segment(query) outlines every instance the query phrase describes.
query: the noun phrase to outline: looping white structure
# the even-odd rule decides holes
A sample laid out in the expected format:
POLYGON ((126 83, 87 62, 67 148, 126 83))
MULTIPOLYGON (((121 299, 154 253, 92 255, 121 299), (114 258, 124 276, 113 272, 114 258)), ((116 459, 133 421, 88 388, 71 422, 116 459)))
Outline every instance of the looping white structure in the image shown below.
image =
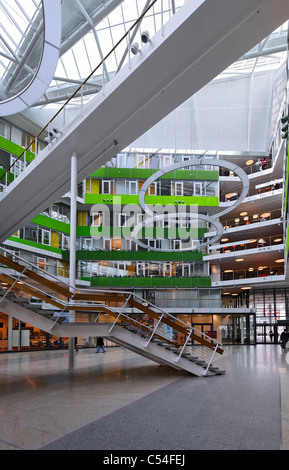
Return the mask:
MULTIPOLYGON (((148 224, 161 219, 164 219, 164 215, 156 215, 145 202, 145 195, 149 187, 162 176, 172 171, 181 169, 185 167, 208 165, 220 167, 223 167, 235 173, 240 179, 243 186, 240 195, 234 203, 217 214, 211 216, 207 216, 203 214, 189 214, 189 218, 198 218, 214 225, 216 229, 216 234, 211 240, 199 244, 197 248, 198 249, 212 244, 219 240, 223 232, 223 227, 218 219, 222 216, 236 208, 244 199, 247 196, 249 188, 249 179, 246 173, 238 166, 231 162, 226 161, 222 161, 215 159, 202 158, 198 159, 192 159, 185 162, 176 163, 158 171, 145 181, 139 193, 139 203, 148 218, 135 227, 132 232, 132 237, 135 243, 143 247, 148 248, 148 246, 140 241, 137 235, 140 230, 148 224)), ((176 214, 166 214, 167 219, 178 218, 176 214)), ((151 250, 156 251, 163 251, 159 248, 150 247, 151 250)), ((192 247, 181 250, 183 251, 191 251, 192 247)), ((175 249, 167 249, 164 251, 175 251, 175 249)))
POLYGON ((61 4, 60 0, 42 0, 44 27, 44 36, 42 54, 37 71, 32 80, 20 93, 13 97, 0 102, 0 116, 5 116, 17 113, 22 111, 34 104, 46 91, 50 84, 55 72, 58 60, 61 41, 61 4))

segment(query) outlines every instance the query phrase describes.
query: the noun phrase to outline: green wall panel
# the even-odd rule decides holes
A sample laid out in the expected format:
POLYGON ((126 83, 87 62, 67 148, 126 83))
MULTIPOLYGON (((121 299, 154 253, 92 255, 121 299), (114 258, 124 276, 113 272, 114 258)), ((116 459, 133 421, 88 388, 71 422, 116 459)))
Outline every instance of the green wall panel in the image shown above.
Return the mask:
MULTIPOLYGON (((14 155, 15 156, 19 156, 23 153, 24 149, 23 147, 12 142, 8 140, 1 136, 0 137, 0 148, 14 155)), ((26 154, 26 160, 30 162, 35 159, 35 155, 32 151, 27 151, 26 154)), ((20 158, 24 159, 24 155, 20 158)))
POLYGON ((138 287, 165 287, 169 288, 180 287, 186 288, 187 287, 211 287, 211 282, 210 278, 168 278, 147 277, 149 278, 141 277, 93 277, 91 278, 87 277, 83 277, 82 280, 91 281, 91 286, 106 287, 123 287, 127 288, 138 287))
MULTIPOLYGON (((143 179, 147 179, 158 171, 160 170, 155 169, 131 168, 119 168, 103 167, 98 169, 98 170, 91 174, 91 177, 98 178, 122 178, 143 179)), ((164 175, 159 179, 177 179, 184 180, 188 179, 193 180, 197 180, 218 181, 219 177, 219 172, 214 170, 192 170, 185 169, 181 170, 175 170, 164 175)))

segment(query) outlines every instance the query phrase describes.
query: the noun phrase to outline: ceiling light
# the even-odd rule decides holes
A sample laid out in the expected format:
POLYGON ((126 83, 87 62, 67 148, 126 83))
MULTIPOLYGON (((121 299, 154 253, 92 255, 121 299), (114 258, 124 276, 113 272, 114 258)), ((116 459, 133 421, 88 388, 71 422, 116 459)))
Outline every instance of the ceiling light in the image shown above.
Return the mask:
POLYGON ((247 160, 246 162, 246 166, 247 164, 248 166, 253 164, 253 160, 247 160))
POLYGON ((238 219, 237 217, 235 220, 236 223, 240 221, 239 217, 238 219))
POLYGON ((273 240, 275 241, 273 242, 281 242, 282 240, 282 238, 278 238, 273 240))
POLYGON ((221 239, 221 242, 227 242, 228 240, 228 238, 225 238, 221 239))
POLYGON ((258 218, 258 214, 254 214, 253 216, 253 220, 254 219, 258 218))
POLYGON ((240 216, 245 216, 249 213, 247 212, 242 212, 241 211, 240 216))
POLYGON ((240 289, 245 290, 249 290, 253 288, 251 287, 243 287, 240 289))
POLYGON ((279 259, 275 260, 276 263, 280 263, 284 262, 284 259, 279 259))
POLYGON ((256 239, 251 239, 250 238, 249 243, 253 243, 257 241, 256 239))
POLYGON ((234 261, 239 262, 244 261, 244 259, 243 258, 239 258, 234 261))
POLYGON ((265 218, 270 216, 271 215, 270 212, 266 212, 262 214, 261 213, 261 217, 265 218))
POLYGON ((247 270, 250 271, 254 271, 254 269, 255 268, 251 267, 247 270))
POLYGON ((245 219, 243 220, 249 220, 249 217, 247 216, 243 218, 245 219))
POLYGON ((233 271, 233 270, 228 269, 230 270, 225 270, 224 273, 234 272, 233 271))

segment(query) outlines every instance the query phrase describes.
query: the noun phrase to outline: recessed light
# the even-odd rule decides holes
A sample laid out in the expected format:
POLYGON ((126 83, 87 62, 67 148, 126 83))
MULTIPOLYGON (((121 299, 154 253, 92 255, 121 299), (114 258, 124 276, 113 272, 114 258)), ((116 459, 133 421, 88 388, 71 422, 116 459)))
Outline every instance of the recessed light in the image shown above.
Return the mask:
POLYGON ((221 242, 227 242, 228 240, 228 238, 225 238, 221 239, 221 242))
POLYGON ((245 216, 249 213, 247 212, 242 212, 241 211, 240 216, 245 216))
POLYGON ((234 261, 239 262, 244 261, 244 259, 243 258, 239 258, 234 261))
POLYGON ((246 161, 246 165, 248 166, 253 164, 253 160, 251 159, 246 161))
POLYGON ((243 287, 240 289, 245 290, 249 290, 253 288, 251 287, 243 287))
POLYGON ((279 259, 275 260, 276 263, 280 263, 284 262, 284 259, 279 259))
POLYGON ((278 238, 273 240, 275 241, 273 242, 281 242, 282 240, 282 238, 278 238))
POLYGON ((271 215, 270 212, 266 212, 262 214, 261 213, 261 217, 265 218, 270 216, 271 215))

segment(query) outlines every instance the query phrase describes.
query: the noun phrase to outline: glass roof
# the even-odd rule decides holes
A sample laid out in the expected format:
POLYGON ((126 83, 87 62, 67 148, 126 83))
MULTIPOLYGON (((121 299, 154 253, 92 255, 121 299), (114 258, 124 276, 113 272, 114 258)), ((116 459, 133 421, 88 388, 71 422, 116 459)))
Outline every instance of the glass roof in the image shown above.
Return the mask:
MULTIPOLYGON (((54 78, 46 94, 35 104, 40 109, 57 110, 89 75, 131 26, 149 4, 151 0, 73 0, 62 0, 62 41, 59 59, 54 78)), ((25 11, 23 4, 20 0, 0 0, 0 99, 4 99, 24 85, 31 79, 41 52, 40 43, 41 36, 42 4, 41 0, 25 0, 25 11), (24 62, 23 58, 30 47, 29 59, 24 62)), ((288 28, 286 23, 237 62, 233 64, 217 78, 240 75, 246 73, 253 73, 259 70, 278 68, 286 60, 287 40, 287 34, 288 28)), ((119 46, 106 64, 103 73, 108 76, 116 71, 127 58, 128 52, 127 45, 124 41, 123 47, 119 46)), ((131 41, 139 40, 140 30, 150 28, 153 32, 160 28, 159 20, 159 1, 131 39, 131 41)), ((178 8, 184 4, 185 0, 163 0, 163 7, 168 18, 173 15, 178 8)), ((99 90, 95 75, 91 81, 87 99, 99 90)))

